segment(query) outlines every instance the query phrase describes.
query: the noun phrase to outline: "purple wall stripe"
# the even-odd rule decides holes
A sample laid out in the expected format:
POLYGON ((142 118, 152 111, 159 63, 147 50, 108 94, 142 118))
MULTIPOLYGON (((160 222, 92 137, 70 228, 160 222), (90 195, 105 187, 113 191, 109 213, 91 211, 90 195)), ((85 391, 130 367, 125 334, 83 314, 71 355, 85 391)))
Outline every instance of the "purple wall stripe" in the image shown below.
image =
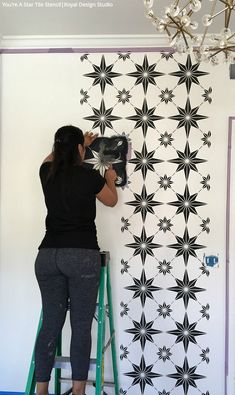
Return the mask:
POLYGON ((0 48, 0 54, 28 54, 33 53, 37 54, 46 53, 88 53, 86 52, 93 53, 108 53, 125 52, 123 53, 130 52, 174 52, 171 47, 128 47, 122 48, 118 47, 114 48, 30 48, 14 49, 0 48))

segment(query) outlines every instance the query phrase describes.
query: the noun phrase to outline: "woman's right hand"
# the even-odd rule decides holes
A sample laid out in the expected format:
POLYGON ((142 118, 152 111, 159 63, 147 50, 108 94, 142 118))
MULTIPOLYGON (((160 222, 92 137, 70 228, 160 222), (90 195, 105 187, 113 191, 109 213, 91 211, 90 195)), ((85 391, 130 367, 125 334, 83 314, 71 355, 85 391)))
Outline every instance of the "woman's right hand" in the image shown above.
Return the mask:
POLYGON ((117 174, 115 170, 112 167, 112 165, 110 165, 109 169, 106 170, 105 174, 105 178, 107 182, 115 182, 117 178, 117 174))

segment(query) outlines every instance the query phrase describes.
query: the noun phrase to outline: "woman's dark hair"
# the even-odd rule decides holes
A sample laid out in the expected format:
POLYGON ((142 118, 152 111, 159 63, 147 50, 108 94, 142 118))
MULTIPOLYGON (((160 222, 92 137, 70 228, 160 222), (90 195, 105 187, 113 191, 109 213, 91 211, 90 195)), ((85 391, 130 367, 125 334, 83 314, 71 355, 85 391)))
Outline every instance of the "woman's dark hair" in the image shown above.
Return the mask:
POLYGON ((65 171, 65 174, 73 165, 82 165, 82 159, 79 153, 78 148, 78 144, 84 145, 84 136, 82 130, 72 125, 68 125, 59 128, 55 134, 54 138, 53 153, 53 159, 48 177, 49 178, 54 178, 58 171, 65 171))

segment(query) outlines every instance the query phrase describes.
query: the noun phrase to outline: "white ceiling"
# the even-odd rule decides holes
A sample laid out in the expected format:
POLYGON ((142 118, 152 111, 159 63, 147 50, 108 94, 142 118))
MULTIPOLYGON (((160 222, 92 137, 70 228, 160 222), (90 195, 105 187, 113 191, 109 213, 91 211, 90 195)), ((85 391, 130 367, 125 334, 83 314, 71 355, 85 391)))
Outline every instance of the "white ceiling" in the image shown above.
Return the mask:
MULTIPOLYGON (((0 35, 4 36, 13 35, 84 35, 135 34, 142 35, 155 33, 154 27, 145 16, 145 8, 142 0, 102 0, 98 1, 94 0, 69 0, 65 1, 55 0, 30 0, 26 1, 14 0, 2 0, 0 4, 0 35), (68 6, 73 4, 73 9, 68 6), (84 4, 90 5, 85 8, 84 4)), ((212 3, 208 1, 203 0, 203 6, 201 11, 196 15, 199 22, 202 15, 209 12, 212 3)), ((169 4, 171 0, 156 0, 155 11, 163 10, 165 6, 169 4)), ((214 22, 209 31, 216 31, 223 21, 223 16, 219 16, 214 22)), ((232 30, 235 30, 235 14, 232 20, 232 30)), ((218 10, 222 8, 222 3, 219 4, 218 10)))

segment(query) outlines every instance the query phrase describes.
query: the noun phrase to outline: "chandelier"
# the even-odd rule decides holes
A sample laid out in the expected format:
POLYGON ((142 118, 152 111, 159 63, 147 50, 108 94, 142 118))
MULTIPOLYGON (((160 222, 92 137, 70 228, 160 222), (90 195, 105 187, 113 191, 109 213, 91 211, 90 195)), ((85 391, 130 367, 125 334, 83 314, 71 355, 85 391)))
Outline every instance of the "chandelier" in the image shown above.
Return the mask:
POLYGON ((162 15, 155 15, 153 10, 154 0, 143 0, 146 8, 146 15, 151 21, 154 26, 159 33, 165 32, 168 36, 171 47, 178 53, 194 53, 195 57, 198 62, 210 62, 215 65, 219 63, 222 58, 224 62, 235 63, 235 32, 231 30, 231 17, 235 9, 235 0, 176 0, 167 5, 162 15), (202 9, 202 5, 206 1, 211 5, 209 13, 202 16, 202 32, 198 33, 199 23, 194 18, 195 14, 202 9), (219 33, 214 33, 210 34, 209 30, 214 21, 220 14, 224 14, 224 22, 221 26, 219 33))

